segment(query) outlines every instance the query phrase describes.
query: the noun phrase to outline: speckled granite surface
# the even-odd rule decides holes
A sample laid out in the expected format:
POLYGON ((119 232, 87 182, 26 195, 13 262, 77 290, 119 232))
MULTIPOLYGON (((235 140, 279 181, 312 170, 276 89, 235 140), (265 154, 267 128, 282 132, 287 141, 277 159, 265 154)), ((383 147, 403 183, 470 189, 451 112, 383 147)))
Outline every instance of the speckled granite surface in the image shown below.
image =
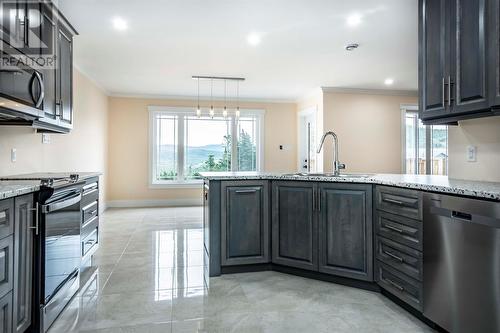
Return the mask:
POLYGON ((245 172, 208 173, 202 173, 203 178, 211 180, 286 180, 309 181, 334 182, 363 183, 385 185, 427 191, 444 193, 496 200, 500 202, 500 183, 461 180, 455 179, 450 179, 445 176, 415 175, 393 174, 379 174, 365 175, 365 177, 353 176, 333 177, 329 176, 285 174, 271 173, 245 172))
MULTIPOLYGON (((21 195, 38 191, 40 188, 40 181, 34 180, 0 180, 0 200, 21 195)), ((70 174, 76 173, 80 175, 80 179, 85 179, 99 176, 103 173, 97 172, 72 172, 70 173, 42 173, 36 174, 42 177, 69 177, 70 174)), ((25 176, 31 176, 27 174, 25 175, 17 175, 1 177, 0 178, 20 177, 25 176)))

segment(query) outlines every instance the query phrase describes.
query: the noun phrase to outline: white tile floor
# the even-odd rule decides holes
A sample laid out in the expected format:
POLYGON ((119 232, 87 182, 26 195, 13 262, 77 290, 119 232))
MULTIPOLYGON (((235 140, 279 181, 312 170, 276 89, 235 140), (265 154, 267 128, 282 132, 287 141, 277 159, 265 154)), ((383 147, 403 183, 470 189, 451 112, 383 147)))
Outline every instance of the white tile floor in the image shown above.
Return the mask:
POLYGON ((143 332, 147 333, 192 332, 402 332, 408 333, 432 331, 427 326, 380 294, 329 283, 317 281, 275 272, 266 272, 226 275, 212 279, 209 291, 203 286, 202 251, 202 209, 197 208, 184 208, 114 209, 106 211, 101 218, 101 246, 95 258, 95 269, 89 282, 72 301, 50 329, 49 333, 68 332, 143 332))

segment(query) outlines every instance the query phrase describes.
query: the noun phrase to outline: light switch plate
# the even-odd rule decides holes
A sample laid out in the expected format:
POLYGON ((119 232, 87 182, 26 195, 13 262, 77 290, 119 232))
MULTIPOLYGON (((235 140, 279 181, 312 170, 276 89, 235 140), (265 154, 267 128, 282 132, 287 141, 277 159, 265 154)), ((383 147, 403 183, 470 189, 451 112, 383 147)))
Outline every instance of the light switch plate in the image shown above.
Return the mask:
POLYGON ((42 136, 42 144, 50 144, 50 134, 47 133, 43 133, 42 136))
POLYGON ((477 147, 475 146, 469 145, 471 146, 467 146, 467 161, 470 162, 476 162, 477 160, 477 147))
POLYGON ((16 148, 12 148, 11 151, 11 162, 16 162, 17 158, 17 152, 16 148))

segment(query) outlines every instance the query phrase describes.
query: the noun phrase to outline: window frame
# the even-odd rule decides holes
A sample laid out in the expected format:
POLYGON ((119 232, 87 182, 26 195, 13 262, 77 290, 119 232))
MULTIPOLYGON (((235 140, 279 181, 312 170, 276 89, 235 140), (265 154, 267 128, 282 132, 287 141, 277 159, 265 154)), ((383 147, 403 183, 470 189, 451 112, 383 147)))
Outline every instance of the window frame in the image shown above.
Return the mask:
MULTIPOLYGON (((169 180, 155 180, 157 164, 156 143, 157 134, 156 131, 156 117, 158 114, 170 116, 177 116, 177 165, 177 178, 184 178, 185 154, 185 139, 186 121, 185 117, 189 116, 196 117, 196 112, 194 107, 187 107, 154 106, 148 106, 149 118, 149 153, 148 178, 149 188, 153 189, 164 188, 198 188, 204 182, 200 179, 190 180, 181 179, 169 180)), ((240 117, 256 117, 256 172, 262 171, 264 166, 264 126, 265 110, 261 109, 240 109, 240 117)), ((228 112, 228 120, 230 124, 230 132, 232 138, 238 138, 238 122, 235 117, 235 111, 228 112)), ((237 144, 231 144, 231 172, 238 171, 237 154, 237 144)), ((222 116, 217 116, 213 119, 223 119, 222 116)))
MULTIPOLYGON (((416 115, 415 126, 416 130, 415 137, 415 141, 418 146, 419 140, 419 132, 418 128, 419 122, 419 116, 418 118, 419 109, 418 105, 412 104, 401 104, 400 108, 401 112, 401 144, 402 148, 401 163, 401 170, 403 174, 406 174, 407 167, 406 162, 406 122, 407 114, 411 113, 416 115)), ((425 134, 426 138, 425 143, 426 169, 426 175, 434 175, 432 172, 432 125, 425 125, 425 134)), ((418 154, 418 148, 415 151, 415 175, 422 175, 419 173, 418 154)), ((449 162, 447 162, 446 177, 448 174, 448 170, 449 162)), ((449 146, 449 134, 447 140, 447 146, 449 146)))

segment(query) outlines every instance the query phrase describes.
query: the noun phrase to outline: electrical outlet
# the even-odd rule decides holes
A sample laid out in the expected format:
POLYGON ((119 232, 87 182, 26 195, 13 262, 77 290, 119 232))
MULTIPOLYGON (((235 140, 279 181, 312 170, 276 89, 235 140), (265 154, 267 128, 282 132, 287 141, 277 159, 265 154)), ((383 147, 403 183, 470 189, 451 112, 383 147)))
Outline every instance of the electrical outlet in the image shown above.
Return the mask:
POLYGON ((16 148, 12 148, 11 151, 11 162, 14 162, 12 163, 16 162, 17 158, 17 152, 16 148))
POLYGON ((43 133, 42 136, 42 144, 50 144, 50 139, 51 141, 50 134, 47 133, 43 133))
POLYGON ((475 146, 467 146, 467 161, 470 162, 476 162, 477 160, 477 147, 475 146))

